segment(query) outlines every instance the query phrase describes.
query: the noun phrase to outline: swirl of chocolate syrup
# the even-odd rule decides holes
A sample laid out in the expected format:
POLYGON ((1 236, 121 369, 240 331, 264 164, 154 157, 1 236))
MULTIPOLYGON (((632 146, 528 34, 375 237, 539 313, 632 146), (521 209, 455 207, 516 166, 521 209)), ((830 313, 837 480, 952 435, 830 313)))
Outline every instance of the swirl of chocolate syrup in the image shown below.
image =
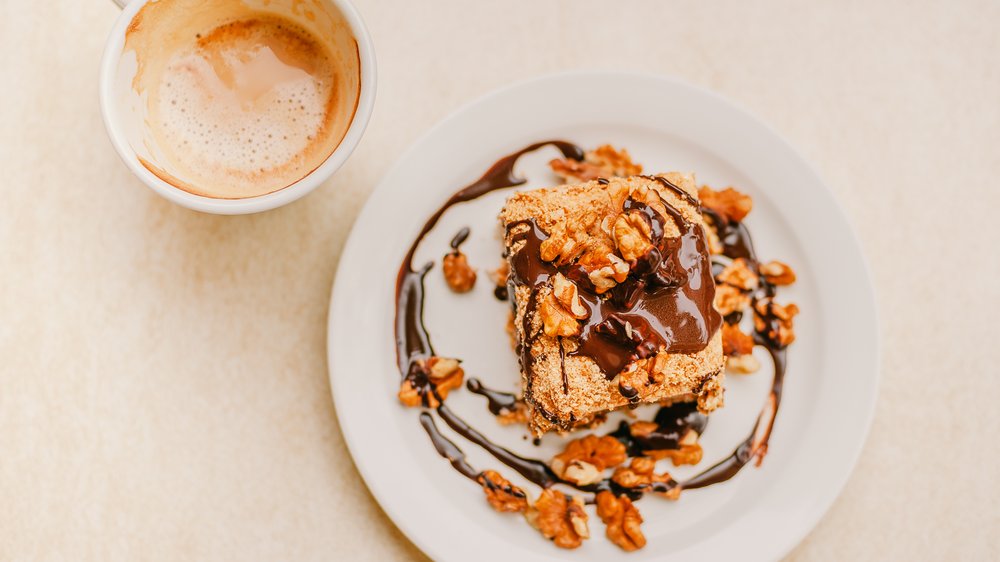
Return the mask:
MULTIPOLYGON (((554 146, 567 158, 582 160, 584 152, 580 147, 564 141, 553 140, 534 144, 500 159, 477 181, 452 195, 427 221, 405 255, 397 276, 395 328, 398 366, 401 376, 410 379, 424 395, 434 392, 433 386, 422 373, 422 362, 435 354, 423 317, 424 303, 424 279, 433 263, 414 269, 412 262, 416 248, 448 208, 469 201, 496 190, 524 184, 526 180, 514 175, 514 167, 521 156, 546 146, 554 146)), ((585 487, 561 480, 543 461, 520 456, 492 442, 465 422, 442 403, 436 410, 441 419, 459 435, 490 453, 494 458, 541 487, 563 484, 585 492, 596 493, 606 489, 638 500, 646 491, 666 492, 678 486, 684 489, 694 489, 725 481, 736 475, 750 460, 763 458, 779 405, 786 364, 786 349, 769 337, 766 330, 754 333, 755 342, 767 349, 774 362, 774 376, 770 395, 750 434, 729 457, 682 483, 671 481, 643 489, 623 489, 608 478, 585 487)), ((707 416, 698 413, 689 402, 660 408, 653 420, 658 428, 640 440, 630 435, 626 423, 610 434, 624 443, 632 456, 644 451, 679 447, 679 441, 689 429, 701 434, 707 425, 707 416)), ((747 258, 757 268, 758 264, 749 232, 741 222, 727 220, 708 208, 700 208, 716 225, 727 258, 747 258)), ((419 417, 435 448, 461 474, 475 481, 481 473, 468 463, 460 447, 440 433, 430 412, 425 410, 419 417)), ((664 248, 659 251, 661 265, 664 255, 704 253, 697 245, 706 243, 701 227, 685 229, 668 210, 682 234, 679 244, 683 249, 664 248), (684 250, 685 241, 696 246, 684 250)), ((487 397, 491 413, 502 412, 517 397, 484 388, 476 379, 469 379, 469 390, 487 397)), ((547 235, 532 222, 524 241, 534 252, 547 235)), ((542 264, 537 271, 521 267, 522 281, 547 279, 554 271, 542 264)), ((664 178, 652 177, 694 206, 700 206, 697 200, 664 178)), ((705 286, 714 287, 711 264, 699 264, 697 276, 705 286)), ((773 297, 776 289, 763 279, 754 300, 773 297)), ((613 354, 605 359, 606 372, 619 372, 614 368, 623 358, 613 354)), ((772 326, 777 320, 768 307, 764 316, 765 324, 772 326)), ((715 331, 710 324, 695 327, 699 333, 711 335, 715 331)), ((613 295, 619 307, 629 302, 627 295, 613 295)), ((460 232, 452 247, 457 247, 467 235, 460 232)), ((655 279, 669 287, 674 278, 668 275, 665 280, 655 279)), ((530 354, 521 349, 521 361, 530 361, 530 354)), ((600 306, 590 303, 601 317, 606 318, 600 306)), ((739 318, 725 318, 730 325, 739 318)), ((580 274, 571 272, 575 281, 580 274)), ((640 212, 647 212, 635 205, 640 212)))
POLYGON ((487 388, 476 378, 470 378, 466 384, 467 389, 471 392, 485 397, 488 402, 488 408, 491 413, 496 416, 514 411, 519 400, 513 393, 499 391, 487 388))

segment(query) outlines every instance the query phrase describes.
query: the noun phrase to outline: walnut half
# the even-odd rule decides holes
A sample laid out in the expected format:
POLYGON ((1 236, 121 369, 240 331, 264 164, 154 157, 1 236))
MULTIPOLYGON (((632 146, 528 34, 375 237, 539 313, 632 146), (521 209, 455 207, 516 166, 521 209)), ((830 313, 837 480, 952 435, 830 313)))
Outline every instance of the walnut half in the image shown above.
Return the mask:
POLYGON ((795 335, 793 327, 793 319, 800 311, 796 304, 781 305, 775 302, 770 298, 758 300, 754 305, 754 322, 755 330, 783 348, 795 341, 795 335), (774 319, 773 323, 767 319, 774 319))
POLYGON ((743 374, 749 374, 760 370, 760 363, 753 355, 754 342, 752 336, 743 332, 737 325, 723 324, 722 331, 723 352, 726 357, 726 368, 731 372, 743 374))
POLYGON ((536 503, 525 511, 525 517, 530 524, 541 532, 547 539, 552 540, 559 548, 573 549, 579 547, 585 539, 589 538, 588 516, 584 510, 584 501, 579 497, 569 498, 562 492, 549 488, 542 491, 536 503))
POLYGON ((566 182, 581 182, 594 180, 601 177, 624 177, 641 174, 642 166, 633 162, 627 150, 623 149, 619 150, 608 144, 586 152, 583 162, 565 158, 550 161, 550 166, 555 173, 566 182))
POLYGON ((442 264, 442 269, 445 280, 451 290, 457 293, 464 293, 469 291, 474 287, 477 277, 475 270, 469 264, 465 254, 457 250, 444 256, 442 264))
POLYGON ((786 264, 775 260, 762 265, 759 268, 761 273, 770 284, 780 286, 793 284, 796 280, 796 276, 791 267, 786 264))
POLYGON ((750 265, 749 261, 743 258, 739 258, 732 261, 720 274, 716 276, 716 281, 736 287, 745 291, 753 291, 759 286, 759 278, 757 274, 750 265))
POLYGON ((636 260, 644 256, 653 248, 651 227, 646 218, 640 213, 636 211, 631 211, 619 215, 615 221, 612 231, 616 246, 624 259, 628 261, 636 260))
POLYGON ((633 458, 628 466, 621 466, 616 469, 612 477, 613 481, 620 486, 631 489, 640 488, 646 488, 655 483, 669 483, 672 479, 669 473, 656 474, 655 471, 656 460, 651 457, 642 456, 633 458))
POLYGON ((751 304, 751 297, 739 289, 735 287, 725 284, 718 284, 716 288, 714 300, 714 306, 721 315, 725 316, 735 312, 741 311, 751 304))
POLYGON ((622 443, 613 437, 588 435, 569 442, 563 452, 553 458, 550 465, 555 474, 565 481, 580 485, 592 484, 602 479, 604 470, 621 464, 627 457, 625 447, 622 443))
POLYGON ((741 222, 752 209, 752 198, 730 187, 720 191, 713 190, 707 186, 702 186, 699 190, 699 198, 703 206, 707 207, 729 221, 741 222))
POLYGON ((558 273, 551 279, 551 291, 543 297, 539 307, 539 313, 545 334, 550 337, 565 336, 573 336, 580 333, 581 328, 577 320, 586 318, 589 314, 588 308, 584 307, 575 284, 560 273, 558 273))
POLYGON ((689 429, 681 439, 677 449, 669 449, 653 451, 646 451, 650 456, 658 459, 667 458, 671 459, 674 466, 691 465, 699 464, 703 457, 703 450, 698 441, 699 435, 694 431, 689 429))
POLYGON ((606 526, 606 537, 625 551, 633 551, 643 548, 646 544, 646 540, 641 530, 642 518, 638 510, 627 496, 623 495, 616 497, 612 492, 602 491, 596 495, 597 513, 606 526))
POLYGON ((524 491, 511 483, 495 471, 487 470, 480 474, 477 479, 483 489, 489 503, 497 512, 522 512, 528 509, 527 497, 524 491))
POLYGON ((418 378, 418 386, 422 382, 427 386, 423 388, 414 385, 414 377, 410 376, 406 377, 401 384, 398 394, 398 398, 405 406, 414 407, 426 406, 435 409, 447 396, 450 391, 460 387, 464 378, 464 371, 460 366, 460 361, 456 359, 433 356, 425 361, 421 360, 415 366, 423 376, 418 378), (421 377, 425 381, 419 381, 421 377))

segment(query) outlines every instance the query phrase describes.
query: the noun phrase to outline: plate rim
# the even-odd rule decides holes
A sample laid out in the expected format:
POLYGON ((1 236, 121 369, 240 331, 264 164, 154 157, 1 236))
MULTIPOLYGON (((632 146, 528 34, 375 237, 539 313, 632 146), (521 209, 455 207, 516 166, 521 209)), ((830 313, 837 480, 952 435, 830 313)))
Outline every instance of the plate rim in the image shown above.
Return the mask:
POLYGON ((825 487, 827 493, 820 499, 821 509, 814 510, 807 518, 809 524, 799 527, 800 531, 785 534, 786 538, 773 540, 771 553, 778 559, 785 556, 812 532, 840 496, 854 471, 869 437, 877 407, 882 375, 882 334, 877 295, 871 267, 854 224, 838 198, 810 161, 771 125, 741 104, 705 87, 687 81, 677 76, 624 70, 576 69, 538 75, 491 90, 459 106, 414 139, 381 176, 358 213, 342 248, 332 286, 327 321, 327 373, 336 414, 341 434, 364 484, 385 514, 413 545, 433 559, 447 559, 447 553, 416 531, 411 523, 401 516, 391 502, 385 501, 387 494, 378 482, 366 475, 361 446, 343 415, 348 397, 336 392, 335 366, 338 344, 333 337, 337 309, 347 296, 338 296, 338 287, 343 287, 346 274, 341 266, 345 258, 357 252, 361 243, 357 234, 363 219, 373 212, 372 200, 379 191, 386 189, 386 179, 393 177, 420 147, 474 107, 523 88, 529 88, 544 82, 586 77, 596 80, 619 79, 655 81, 705 97, 738 113, 779 144, 811 174, 833 204, 833 211, 845 224, 850 235, 848 242, 854 248, 863 277, 863 283, 873 322, 871 394, 870 403, 864 412, 857 412, 862 419, 861 429, 849 455, 850 459, 833 484, 825 487))

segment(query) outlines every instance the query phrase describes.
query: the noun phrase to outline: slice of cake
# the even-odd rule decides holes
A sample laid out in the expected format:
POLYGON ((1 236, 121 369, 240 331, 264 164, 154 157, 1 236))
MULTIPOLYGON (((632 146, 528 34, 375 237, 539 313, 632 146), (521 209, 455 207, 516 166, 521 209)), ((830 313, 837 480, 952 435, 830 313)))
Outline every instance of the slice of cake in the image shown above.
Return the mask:
POLYGON ((509 266, 508 289, 514 308, 514 334, 521 363, 524 399, 530 408, 529 425, 537 435, 553 429, 564 431, 592 422, 603 413, 631 404, 696 399, 701 410, 710 411, 722 405, 723 358, 720 331, 721 317, 713 307, 715 290, 707 241, 693 176, 674 173, 664 175, 601 179, 584 183, 517 193, 510 197, 500 215, 509 266))

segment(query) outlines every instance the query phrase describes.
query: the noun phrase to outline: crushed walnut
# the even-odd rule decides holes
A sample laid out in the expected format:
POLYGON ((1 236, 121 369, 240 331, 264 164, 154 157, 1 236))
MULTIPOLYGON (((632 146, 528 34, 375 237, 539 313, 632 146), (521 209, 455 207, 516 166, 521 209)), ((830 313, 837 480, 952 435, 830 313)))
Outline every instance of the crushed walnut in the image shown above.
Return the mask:
POLYGON ((660 427, 657 423, 650 421, 637 421, 630 424, 629 429, 630 435, 634 437, 644 438, 648 437, 660 427))
POLYGON ((483 489, 489 503, 497 512, 524 512, 528 507, 527 496, 523 490, 512 484, 495 471, 487 470, 480 474, 477 479, 483 489))
POLYGON ((592 434, 569 442, 563 452, 553 458, 550 465, 554 473, 565 481, 580 485, 592 484, 602 479, 604 470, 618 465, 625 461, 627 457, 625 447, 622 443, 613 437, 607 436, 598 437, 592 434))
MULTIPOLYGON (((654 391, 665 379, 665 366, 670 354, 660 353, 652 358, 633 361, 618 375, 616 379, 620 388, 628 388, 634 390, 637 398, 641 400, 654 391)), ((631 330, 630 324, 626 324, 626 330, 631 330)))
POLYGON ((602 294, 613 288, 617 284, 626 280, 630 270, 630 265, 615 254, 610 253, 605 255, 606 264, 596 268, 589 272, 588 276, 598 294, 602 294))
MULTIPOLYGON (((622 212, 626 200, 632 200, 643 204, 662 217, 667 216, 666 208, 659 191, 646 185, 639 185, 630 189, 608 190, 610 208, 620 210, 617 214, 603 216, 599 209, 588 210, 580 216, 560 217, 549 228, 548 237, 540 243, 539 253, 542 260, 558 266, 574 264, 587 274, 596 293, 603 294, 628 278, 632 265, 654 248, 653 230, 648 217, 638 210, 629 210, 622 212)), ((570 326, 567 321, 564 328, 569 330, 570 326)))
POLYGON ((752 353, 754 346, 754 342, 752 337, 741 330, 738 325, 733 325, 726 323, 722 325, 722 336, 723 354, 727 356, 736 355, 744 355, 752 353))
POLYGON ((714 190, 707 186, 702 186, 699 190, 699 198, 703 206, 708 208, 727 220, 737 222, 743 220, 752 209, 752 198, 730 187, 720 191, 714 190))
POLYGON ((549 237, 540 243, 539 250, 541 259, 553 263, 558 266, 568 264, 578 257, 588 248, 587 243, 590 236, 589 232, 597 223, 598 216, 596 211, 592 211, 574 221, 564 221, 555 225, 549 233, 549 237))
POLYGON ((629 498, 623 494, 616 497, 612 492, 602 491, 596 495, 597 513, 606 526, 606 537, 625 551, 634 551, 642 548, 646 545, 646 540, 641 530, 642 518, 638 510, 629 498))
POLYGON ((755 330, 782 348, 792 343, 795 339, 793 327, 793 319, 800 312, 797 304, 780 305, 771 298, 765 298, 757 301, 754 305, 754 322, 755 330), (773 322, 768 321, 769 317, 773 322))
POLYGON ((613 227, 613 236, 617 247, 623 258, 628 261, 636 260, 646 255, 653 247, 651 226, 647 218, 637 211, 632 211, 618 215, 613 227))
POLYGON ((724 323, 721 328, 722 334, 723 353, 726 357, 726 367, 728 371, 743 374, 754 373, 760 369, 760 363, 753 355, 754 342, 753 337, 741 330, 738 325, 724 323))
POLYGON ((582 498, 575 496, 570 498, 558 490, 548 488, 543 490, 537 501, 525 511, 525 517, 530 524, 537 529, 548 539, 553 541, 559 548, 573 549, 579 547, 584 539, 589 539, 588 517, 584 509, 584 503, 582 498))
POLYGON ((458 359, 433 356, 425 361, 419 360, 416 366, 422 377, 426 378, 427 388, 420 388, 414 384, 414 377, 406 377, 401 384, 398 396, 400 402, 409 407, 418 407, 423 406, 434 408, 440 405, 440 401, 445 400, 451 390, 458 388, 463 384, 464 372, 458 359))
POLYGON ((669 458, 674 466, 693 465, 700 463, 703 457, 703 450, 698 441, 699 436, 697 432, 689 429, 681 439, 678 448, 653 451, 648 451, 647 454, 654 458, 669 458))
POLYGON ((796 276, 793 270, 788 265, 778 261, 771 261, 759 267, 760 272, 764 277, 766 281, 775 286, 781 286, 793 284, 796 280, 796 276))
POLYGON ((470 291, 474 286, 476 281, 477 275, 475 271, 469 264, 466 255, 460 251, 456 250, 444 256, 442 264, 442 269, 445 280, 451 290, 457 293, 464 293, 470 291))
POLYGON ((734 260, 719 273, 716 277, 716 281, 727 284, 745 291, 754 291, 759 285, 759 278, 747 259, 741 258, 734 260))
POLYGON ((550 167, 562 180, 568 183, 577 183, 594 180, 603 177, 625 177, 642 173, 642 166, 632 162, 630 155, 625 149, 618 150, 610 145, 603 145, 593 150, 585 152, 584 161, 579 161, 567 158, 550 161, 550 167))
POLYGON ((669 473, 655 474, 656 459, 649 456, 633 457, 628 466, 620 466, 616 468, 612 476, 612 481, 624 488, 633 489, 645 489, 650 487, 655 483, 670 484, 672 479, 669 473))
POLYGON ((719 313, 724 316, 741 311, 748 307, 751 302, 751 296, 745 293, 739 289, 730 285, 721 284, 716 286, 716 290, 714 300, 714 306, 719 313))
POLYGON ((556 273, 551 280, 551 290, 542 298, 539 308, 539 313, 542 323, 544 333, 549 337, 566 336, 573 336, 579 334, 581 329, 578 320, 584 319, 589 315, 589 311, 584 307, 575 284, 560 273, 556 273))

